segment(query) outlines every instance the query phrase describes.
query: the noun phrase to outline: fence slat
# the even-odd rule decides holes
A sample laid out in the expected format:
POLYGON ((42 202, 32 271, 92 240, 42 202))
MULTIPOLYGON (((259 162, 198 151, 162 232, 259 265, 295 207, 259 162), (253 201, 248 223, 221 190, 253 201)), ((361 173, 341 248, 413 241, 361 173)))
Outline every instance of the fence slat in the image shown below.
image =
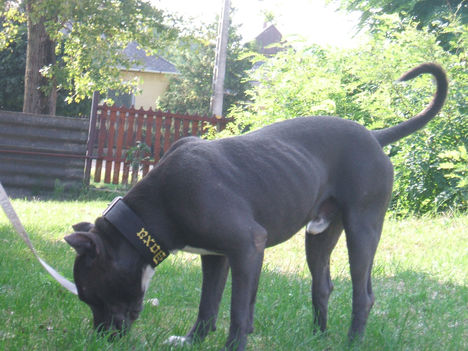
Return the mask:
POLYGON ((175 118, 174 121, 174 138, 173 142, 177 141, 180 137, 180 124, 181 120, 179 118, 175 118))
POLYGON ((122 178, 122 184, 128 184, 128 180, 130 167, 130 163, 129 162, 125 162, 125 160, 127 156, 128 149, 134 145, 134 139, 133 141, 134 134, 134 130, 135 114, 136 112, 133 108, 129 110, 128 115, 128 124, 124 147, 126 152, 125 151, 125 155, 124 164, 122 178))
POLYGON ((123 162, 122 155, 123 144, 124 140, 125 123, 126 117, 124 113, 120 113, 118 117, 118 126, 117 141, 114 160, 114 169, 112 183, 115 184, 119 184, 119 179, 121 166, 123 162))
POLYGON ((229 120, 224 118, 218 119, 193 115, 180 115, 158 111, 119 107, 121 108, 110 107, 104 104, 98 107, 98 124, 96 133, 98 137, 95 168, 95 182, 100 182, 102 178, 105 183, 119 183, 128 184, 130 177, 133 184, 139 177, 147 174, 156 164, 164 153, 170 148, 171 144, 182 137, 191 135, 196 136, 203 135, 207 130, 209 125, 213 125, 223 129, 229 120), (151 154, 145 155, 135 155, 136 158, 149 156, 152 161, 142 160, 139 166, 135 166, 127 160, 129 150, 135 146, 138 142, 145 143, 151 150, 151 154), (102 177, 104 160, 105 164, 104 177, 102 177))
POLYGON ((100 119, 98 139, 98 147, 96 164, 95 168, 95 172, 94 181, 98 184, 101 180, 101 176, 103 159, 104 153, 103 154, 104 147, 107 137, 106 121, 107 119, 107 109, 105 105, 101 108, 100 119))
POLYGON ((186 119, 184 119, 183 122, 183 135, 184 137, 189 135, 189 128, 190 120, 186 119))
MULTIPOLYGON (((135 138, 134 143, 135 145, 139 140, 141 143, 142 139, 143 126, 145 118, 145 113, 143 109, 138 110, 137 123, 137 129, 135 138)), ((139 171, 138 167, 132 167, 132 172, 131 183, 135 183, 138 178, 138 175, 139 171)))
POLYGON ((171 135, 171 130, 172 118, 166 116, 164 123, 165 128, 164 141, 164 150, 163 148, 164 154, 168 150, 171 143, 170 139, 171 135))
POLYGON ((155 135, 154 156, 154 164, 155 164, 159 161, 160 157, 161 149, 161 135, 162 131, 161 131, 163 119, 162 121, 162 113, 158 113, 156 116, 156 126, 155 135))
POLYGON ((113 154, 114 152, 115 137, 116 117, 116 113, 117 111, 114 107, 109 110, 111 111, 109 121, 109 128, 107 142, 107 155, 105 159, 106 161, 105 174, 104 179, 105 183, 109 184, 111 182, 111 178, 112 164, 114 160, 113 154))
MULTIPOLYGON (((146 145, 150 147, 151 149, 152 143, 152 138, 153 134, 152 132, 154 119, 154 115, 150 113, 148 113, 146 119, 146 130, 145 141, 146 145)), ((143 166, 142 171, 145 176, 149 171, 149 169, 150 161, 146 160, 143 161, 143 166)), ((145 154, 144 157, 149 157, 152 155, 148 154, 145 154)))
POLYGON ((192 134, 190 135, 194 136, 197 136, 198 130, 198 121, 193 120, 192 123, 192 134))

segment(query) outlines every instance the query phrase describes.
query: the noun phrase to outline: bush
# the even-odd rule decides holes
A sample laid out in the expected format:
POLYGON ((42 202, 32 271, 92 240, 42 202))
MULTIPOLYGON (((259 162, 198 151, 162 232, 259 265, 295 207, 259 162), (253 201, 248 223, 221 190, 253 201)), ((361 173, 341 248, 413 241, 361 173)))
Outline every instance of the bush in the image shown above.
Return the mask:
POLYGON ((446 69, 450 82, 448 99, 441 113, 424 129, 390 146, 386 150, 392 158, 396 173, 392 209, 400 215, 440 212, 452 209, 463 211, 467 210, 466 187, 460 186, 466 183, 466 170, 460 171, 467 162, 463 157, 450 157, 451 166, 447 167, 447 157, 454 156, 461 146, 468 147, 468 123, 465 117, 467 112, 466 100, 468 75, 466 56, 468 25, 461 25, 455 18, 443 31, 454 34, 450 52, 445 51, 437 40, 439 33, 417 29, 417 23, 403 23, 395 16, 382 16, 378 27, 368 42, 355 49, 342 50, 321 48, 316 46, 299 49, 287 48, 271 59, 256 57, 265 63, 252 73, 250 80, 257 82, 249 92, 250 101, 230 112, 235 120, 223 134, 239 134, 280 120, 307 115, 335 115, 354 120, 372 129, 392 126, 415 115, 429 103, 434 88, 427 75, 403 84, 394 82, 402 73, 423 62, 438 62, 446 69))

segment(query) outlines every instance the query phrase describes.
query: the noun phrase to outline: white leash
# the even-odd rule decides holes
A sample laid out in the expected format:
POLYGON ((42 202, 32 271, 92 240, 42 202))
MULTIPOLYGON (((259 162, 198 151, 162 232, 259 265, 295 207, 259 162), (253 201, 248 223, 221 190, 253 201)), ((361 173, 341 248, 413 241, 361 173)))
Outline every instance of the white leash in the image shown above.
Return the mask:
POLYGON ((0 204, 4 211, 7 217, 10 221, 16 231, 21 237, 25 242, 32 252, 37 259, 50 275, 61 285, 66 289, 77 296, 77 290, 76 285, 68 280, 58 273, 55 269, 50 266, 43 260, 39 256, 37 252, 34 248, 30 240, 28 235, 25 230, 16 213, 0 181, 0 204))

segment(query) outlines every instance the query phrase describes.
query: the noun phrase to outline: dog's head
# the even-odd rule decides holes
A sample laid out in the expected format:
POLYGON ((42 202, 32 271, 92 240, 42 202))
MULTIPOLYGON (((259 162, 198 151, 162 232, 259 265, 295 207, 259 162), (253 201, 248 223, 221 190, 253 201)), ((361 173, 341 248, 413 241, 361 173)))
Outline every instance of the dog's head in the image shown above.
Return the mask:
POLYGON ((153 271, 151 267, 144 263, 132 247, 116 233, 109 235, 109 231, 116 231, 110 226, 105 227, 106 236, 100 233, 100 225, 95 226, 89 223, 80 223, 73 226, 75 232, 65 237, 66 242, 76 250, 77 254, 74 266, 74 278, 79 298, 91 307, 94 320, 94 327, 101 331, 109 331, 116 335, 123 335, 138 317, 142 309, 144 295, 153 271), (113 240, 108 240, 109 236, 113 240))

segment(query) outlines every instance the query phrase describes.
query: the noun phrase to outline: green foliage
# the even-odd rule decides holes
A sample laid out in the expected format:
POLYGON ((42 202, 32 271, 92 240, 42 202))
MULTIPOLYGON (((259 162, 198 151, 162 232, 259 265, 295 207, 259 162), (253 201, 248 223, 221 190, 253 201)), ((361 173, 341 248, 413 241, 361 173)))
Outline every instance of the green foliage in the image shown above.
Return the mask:
POLYGON ((249 96, 250 101, 232 111, 232 116, 236 117, 236 125, 228 126, 231 128, 236 127, 238 133, 246 129, 256 129, 280 120, 311 114, 335 114, 337 106, 334 98, 344 94, 340 88, 340 77, 331 66, 327 65, 327 56, 325 50, 318 47, 313 47, 300 50, 295 50, 291 48, 286 48, 270 59, 255 53, 254 63, 261 63, 260 67, 253 71, 249 79, 253 84, 253 88, 247 92, 249 96))
POLYGON ((426 29, 437 33, 439 43, 446 51, 451 49, 450 42, 453 38, 452 34, 444 31, 444 28, 452 22, 457 15, 461 23, 465 25, 468 24, 468 0, 371 0, 367 1, 355 0, 326 0, 329 2, 335 2, 339 4, 341 8, 350 11, 360 11, 360 28, 373 32, 379 28, 381 24, 382 15, 398 15, 402 21, 417 21, 419 29, 426 29))
POLYGON ((131 63, 121 52, 131 42, 136 42, 150 54, 162 48, 175 37, 175 30, 168 26, 169 21, 168 16, 156 9, 147 0, 109 1, 87 0, 62 1, 58 0, 45 0, 35 1, 30 12, 24 10, 25 0, 5 1, 0 16, 6 19, 0 34, 0 46, 4 48, 14 43, 19 31, 18 24, 24 23, 27 18, 34 23, 41 22, 45 24, 48 35, 56 43, 56 53, 59 58, 56 63, 43 67, 41 74, 56 81, 58 88, 68 92, 67 102, 80 102, 96 91, 105 92, 110 89, 132 90, 136 83, 123 81, 119 73, 121 68, 129 67, 131 63))
POLYGON ((328 2, 338 2, 342 9, 349 11, 361 11, 361 27, 368 26, 372 29, 379 23, 379 16, 383 14, 398 14, 402 19, 407 18, 415 20, 423 26, 427 26, 435 28, 448 23, 450 18, 454 13, 458 13, 461 17, 462 22, 466 24, 468 21, 468 5, 466 0, 372 0, 368 1, 354 0, 328 0, 328 2))
POLYGON ((24 27, 20 25, 25 24, 26 19, 22 12, 19 8, 15 7, 6 6, 0 2, 1 8, 5 9, 1 12, 0 23, 1 27, 0 36, 0 51, 15 43, 17 39, 21 37, 25 34, 24 27))
POLYGON ((444 176, 451 185, 449 189, 454 192, 453 196, 461 196, 460 201, 468 202, 468 155, 466 145, 460 145, 457 149, 443 152, 439 155, 442 160, 446 162, 439 163, 439 169, 444 170, 444 176), (461 192, 452 190, 457 188, 461 189, 461 192))
MULTIPOLYGON (((4 44, 3 50, 0 50, 0 109, 11 111, 22 111, 23 105, 24 78, 26 62, 27 30, 26 23, 14 18, 16 29, 16 33, 14 37, 10 37, 11 41, 4 44)), ((91 101, 88 97, 79 103, 72 101, 65 101, 71 92, 61 88, 58 92, 56 111, 56 115, 75 117, 89 114, 91 101)), ((3 18, 4 23, 10 19, 3 18)), ((12 26, 13 24, 7 24, 12 26)))
MULTIPOLYGON (((125 161, 126 162, 130 163, 132 172, 137 172, 141 170, 143 166, 143 161, 149 161, 150 159, 149 155, 151 155, 151 149, 145 142, 137 141, 135 146, 129 148, 126 154, 125 161)), ((136 183, 138 177, 134 177, 132 180, 132 184, 136 183)))
POLYGON ((179 39, 179 44, 174 48, 175 52, 170 61, 174 62, 180 74, 173 77, 171 77, 169 85, 165 93, 158 102, 159 108, 166 111, 170 111, 174 113, 180 113, 204 115, 208 115, 210 103, 212 75, 214 55, 214 47, 209 40, 213 38, 214 27, 210 26, 207 33, 196 35, 192 37, 179 39), (210 35, 206 40, 203 35, 210 35))
MULTIPOLYGON (((441 33, 419 29, 416 23, 401 20, 395 16, 378 16, 379 23, 368 42, 355 49, 347 50, 326 49, 314 46, 298 49, 287 48, 272 58, 256 57, 264 62, 249 79, 258 83, 249 91, 250 101, 240 108, 234 109, 231 115, 235 120, 223 134, 239 134, 284 119, 307 115, 336 115, 357 121, 371 129, 377 129, 392 126, 415 115, 429 103, 434 88, 427 75, 403 84, 394 82, 405 71, 423 62, 438 62, 446 69, 450 80, 449 96, 442 112, 423 130, 387 148, 395 167, 396 177, 392 207, 399 214, 422 213, 452 209, 467 210, 467 203, 462 188, 457 187, 453 178, 447 178, 447 169, 441 166, 445 161, 440 155, 449 150, 457 150, 460 145, 467 145, 468 123, 465 117, 468 111, 466 102, 468 77, 466 51, 468 26, 455 20, 447 25, 441 33), (442 33, 452 33, 451 47, 456 50, 446 52, 438 43, 438 36, 442 33)), ((453 170, 458 170, 464 159, 452 158, 453 170)))
MULTIPOLYGON (((217 31, 217 22, 193 30, 188 34, 179 39, 172 51, 171 61, 175 63, 181 75, 172 76, 168 89, 159 102, 160 108, 171 112, 204 115, 209 115, 210 100, 212 93, 212 81, 217 31)), ((251 66, 248 60, 242 57, 243 48, 241 44, 241 40, 236 27, 231 26, 229 34, 225 81, 224 86, 225 92, 223 106, 223 116, 238 102, 245 99, 245 91, 248 85, 245 79, 248 70, 251 66)))
POLYGON ((13 16, 11 10, 8 16, 0 18, 0 25, 3 29, 0 33, 0 110, 21 111, 23 104, 23 95, 26 53, 26 38, 27 36, 25 23, 21 22, 20 18, 13 16))

